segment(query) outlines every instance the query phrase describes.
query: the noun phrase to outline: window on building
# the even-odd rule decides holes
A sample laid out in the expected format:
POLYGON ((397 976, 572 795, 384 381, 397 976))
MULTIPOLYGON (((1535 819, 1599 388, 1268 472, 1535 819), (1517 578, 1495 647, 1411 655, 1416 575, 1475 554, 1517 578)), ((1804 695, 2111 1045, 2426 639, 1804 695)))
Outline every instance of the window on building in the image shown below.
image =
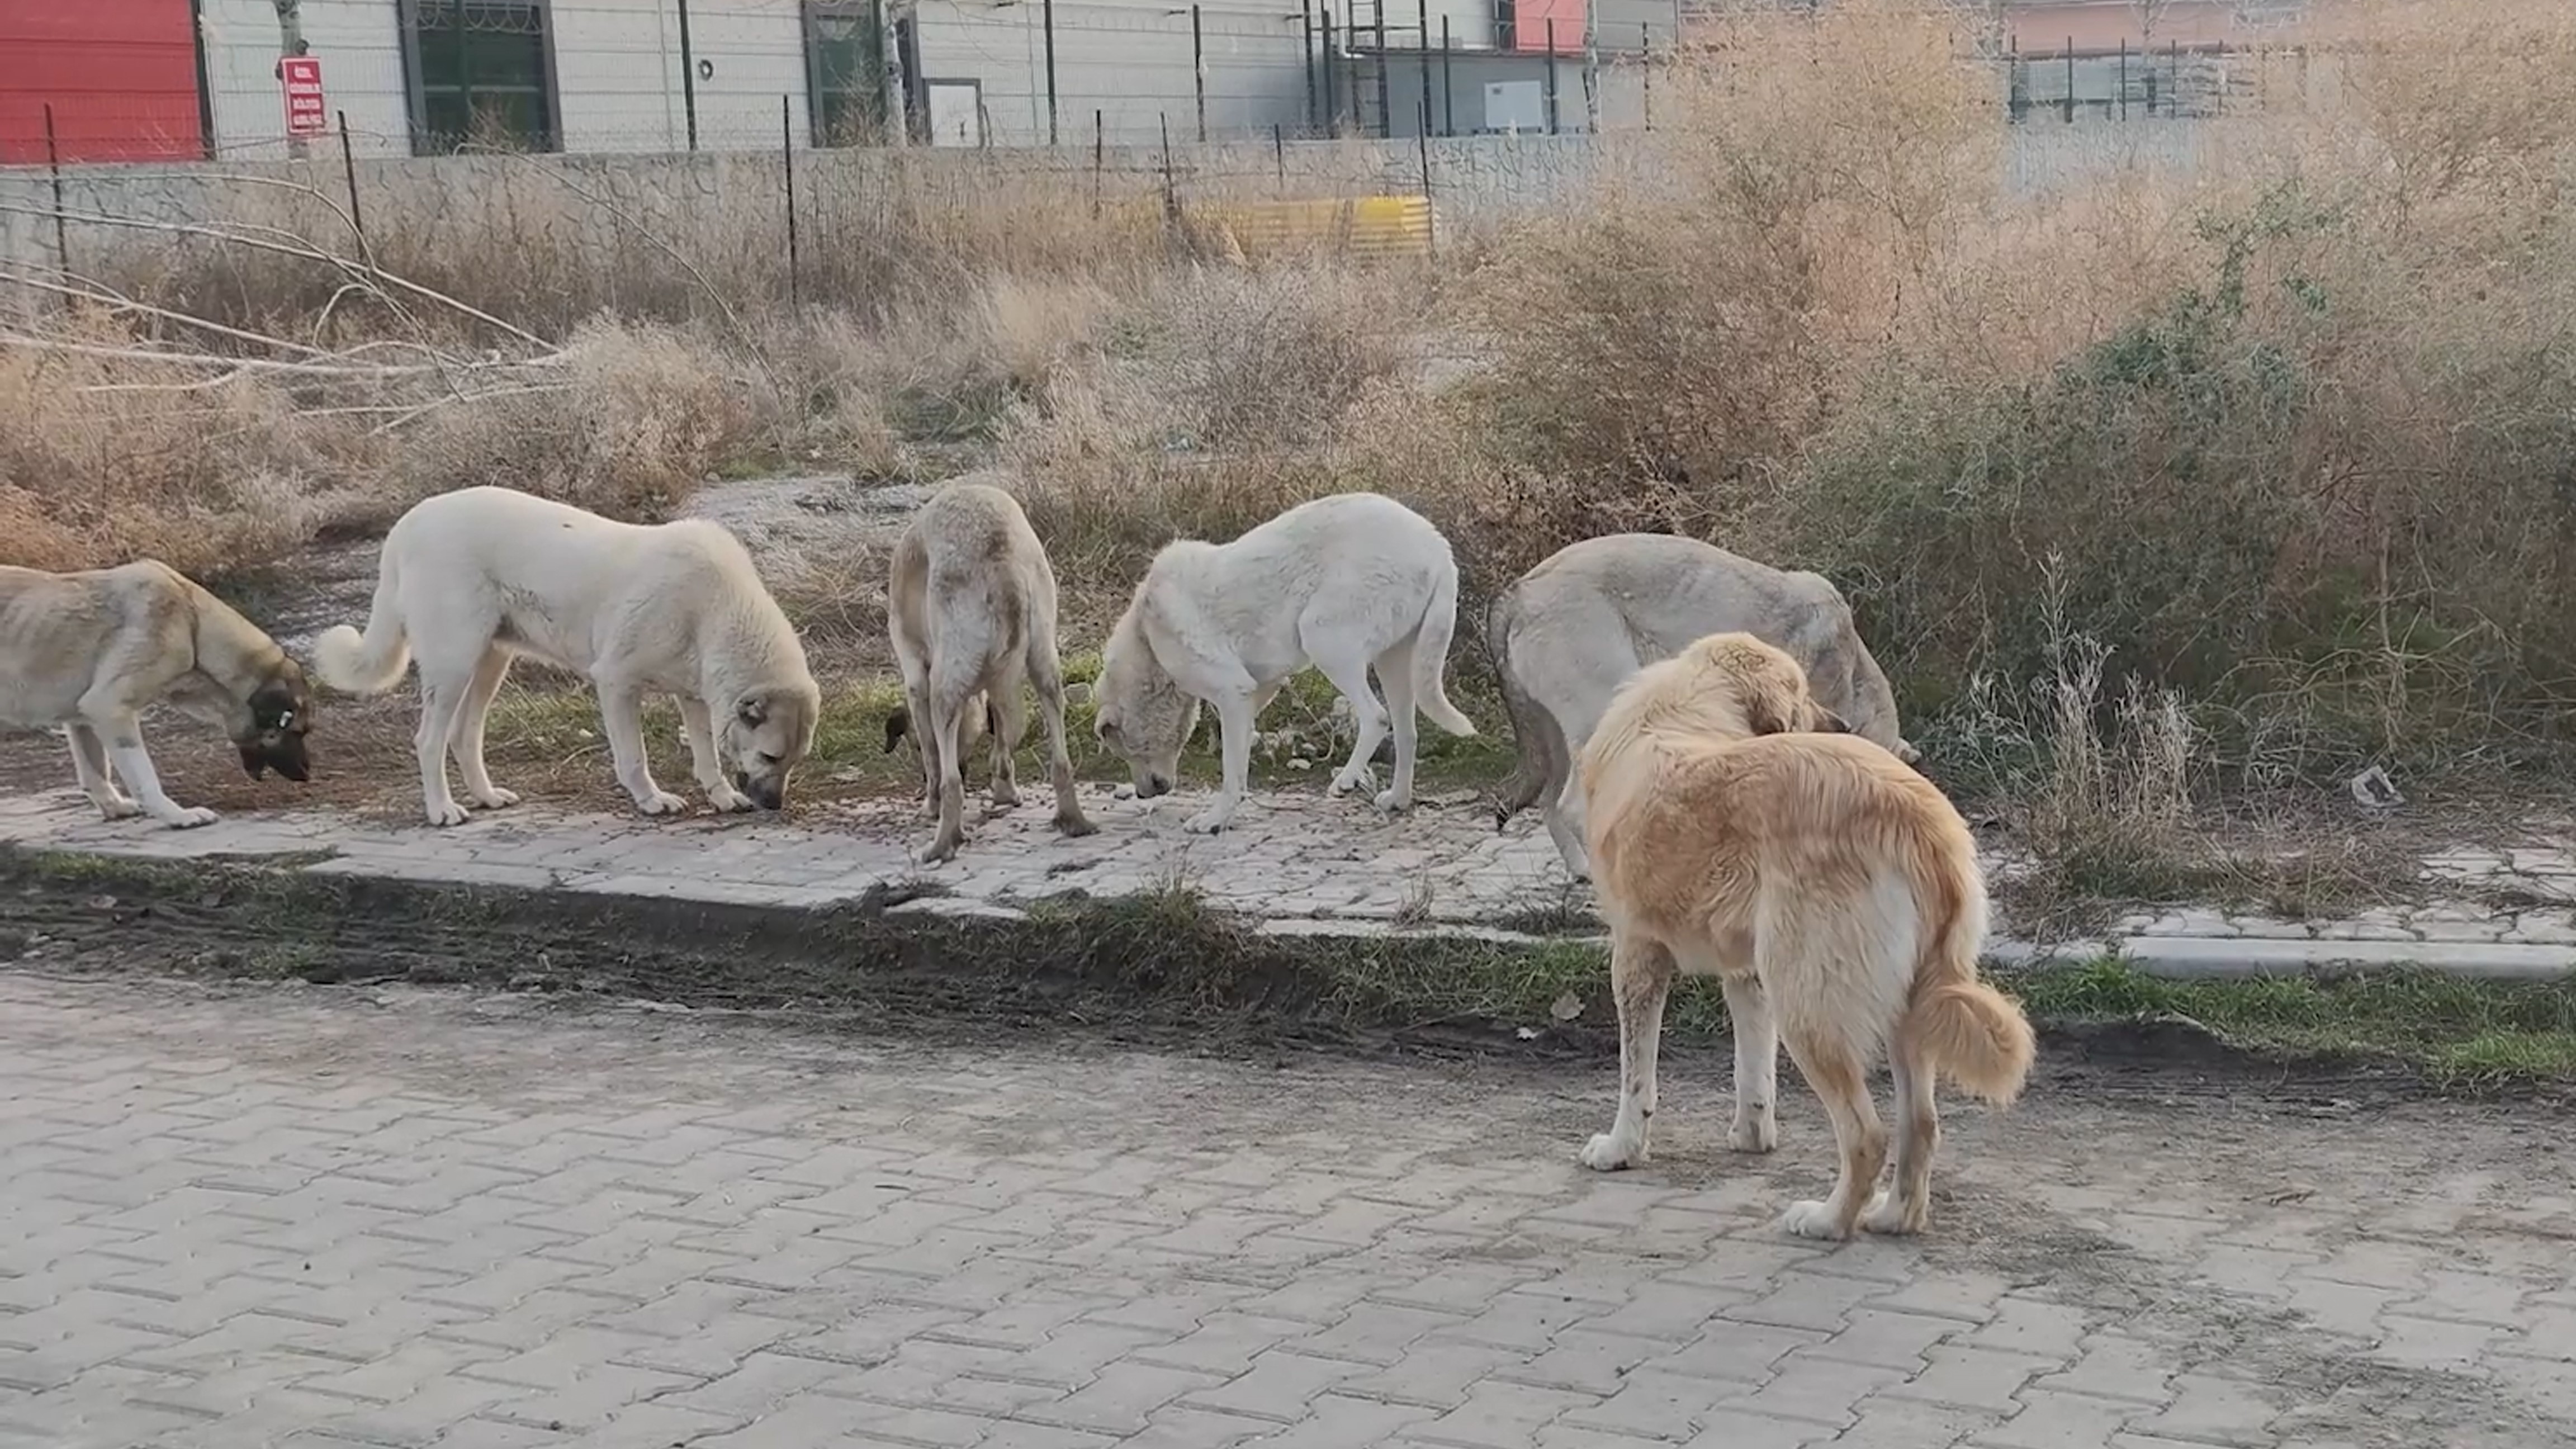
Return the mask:
POLYGON ((810 0, 806 7, 810 107, 814 144, 828 146, 879 144, 888 140, 882 31, 876 0, 810 0))
POLYGON ((532 0, 412 0, 410 29, 417 74, 414 113, 417 151, 444 152, 466 149, 545 151, 555 149, 543 7, 532 0))

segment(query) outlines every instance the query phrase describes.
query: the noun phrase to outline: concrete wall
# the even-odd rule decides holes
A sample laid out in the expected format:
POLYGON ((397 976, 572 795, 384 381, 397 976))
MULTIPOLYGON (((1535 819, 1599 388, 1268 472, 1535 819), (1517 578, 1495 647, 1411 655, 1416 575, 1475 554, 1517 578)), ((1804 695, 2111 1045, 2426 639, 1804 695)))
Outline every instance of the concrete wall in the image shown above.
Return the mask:
MULTIPOLYGON (((372 229, 400 228, 410 216, 449 224, 506 210, 511 224, 567 229, 606 266, 637 246, 633 222, 669 234, 735 240, 768 230, 783 213, 780 169, 774 154, 717 154, 525 158, 447 157, 366 160, 358 168, 362 203, 372 229)), ((1440 228, 1455 232, 1534 211, 1584 205, 1595 183, 1609 176, 1650 185, 1653 155, 1628 136, 1564 135, 1416 140, 1175 145, 1169 167, 1182 197, 1335 197, 1419 193, 1426 149, 1440 228)), ((899 193, 1010 200, 1031 175, 1068 178, 1113 199, 1153 197, 1162 186, 1165 158, 1158 147, 1107 147, 1096 172, 1087 146, 1051 150, 951 152, 839 148, 809 154, 799 162, 800 210, 819 227, 869 215, 899 193)), ((292 195, 236 179, 243 171, 302 179, 336 200, 343 185, 335 154, 308 162, 72 168, 63 177, 67 212, 191 222, 230 216, 292 195)), ((2216 123, 2178 122, 2014 127, 2004 160, 2007 183, 2025 193, 2041 192, 2123 167, 2194 169, 2216 123)), ((0 264, 47 267, 56 260, 48 181, 41 169, 0 169, 0 264)), ((109 248, 159 248, 168 242, 152 232, 74 223, 69 234, 74 269, 92 268, 109 248)), ((329 216, 312 210, 299 221, 334 245, 347 244, 329 216)))

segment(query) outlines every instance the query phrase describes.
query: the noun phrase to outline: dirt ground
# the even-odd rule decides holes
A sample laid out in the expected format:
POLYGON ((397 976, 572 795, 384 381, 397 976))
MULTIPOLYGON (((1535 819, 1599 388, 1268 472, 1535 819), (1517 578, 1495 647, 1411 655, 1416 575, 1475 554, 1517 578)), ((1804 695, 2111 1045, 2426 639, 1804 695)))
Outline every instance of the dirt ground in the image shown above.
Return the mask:
POLYGON ((21 1228, 0 1256, 0 1424, 50 1444, 281 1443, 302 1429, 371 1443, 764 1445, 1314 1443, 1530 1446, 1841 1444, 2023 1446, 2562 1444, 2575 1432, 2576 1182, 2560 1113, 2524 1105, 2408 1100, 2349 1086, 2056 1068, 2010 1113, 1951 1110, 1933 1231, 1917 1241, 1804 1246, 1770 1226, 1782 1203, 1822 1188, 1831 1155, 1819 1111, 1784 1073, 1783 1149, 1768 1159, 1728 1154, 1717 1053, 1676 1053, 1652 1166, 1605 1178, 1571 1164, 1611 1101, 1602 1068, 1113 1046, 1074 1034, 823 1031, 774 1018, 464 992, 81 980, 0 972, 0 1126, 12 1155, 0 1207, 21 1228))

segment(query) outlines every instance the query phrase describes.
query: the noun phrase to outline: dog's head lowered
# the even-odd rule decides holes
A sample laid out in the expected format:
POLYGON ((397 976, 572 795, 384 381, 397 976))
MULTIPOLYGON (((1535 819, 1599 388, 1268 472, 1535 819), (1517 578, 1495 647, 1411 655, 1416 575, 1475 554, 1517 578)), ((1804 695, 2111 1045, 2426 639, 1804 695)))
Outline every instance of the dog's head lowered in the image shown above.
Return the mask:
POLYGON ((1698 639, 1675 657, 1645 666, 1620 687, 1583 752, 1587 776, 1653 735, 1724 741, 1781 733, 1849 733, 1849 725, 1813 697, 1801 666, 1783 651, 1745 633, 1723 633, 1698 639))
POLYGON ((781 684, 747 690, 738 697, 722 725, 722 752, 737 762, 735 787, 762 809, 774 810, 782 808, 792 772, 811 752, 819 714, 819 695, 812 686, 781 684))
MULTIPOLYGON (((982 735, 998 735, 1000 731, 996 710, 987 698, 980 709, 970 708, 961 718, 961 737, 959 745, 961 756, 973 747, 982 735)), ((908 706, 889 711, 884 720, 884 753, 893 754, 911 733, 911 717, 908 706)))
POLYGON ((1104 649, 1103 666, 1095 688, 1095 734, 1102 745, 1129 763, 1138 799, 1149 799, 1171 791, 1177 778, 1179 756, 1198 723, 1199 701, 1185 694, 1155 656, 1133 606, 1119 622, 1104 649))
POLYGON ((307 742, 312 706, 311 692, 301 667, 283 654, 250 693, 229 710, 228 730, 246 772, 256 781, 272 769, 291 782, 304 783, 312 777, 307 742))

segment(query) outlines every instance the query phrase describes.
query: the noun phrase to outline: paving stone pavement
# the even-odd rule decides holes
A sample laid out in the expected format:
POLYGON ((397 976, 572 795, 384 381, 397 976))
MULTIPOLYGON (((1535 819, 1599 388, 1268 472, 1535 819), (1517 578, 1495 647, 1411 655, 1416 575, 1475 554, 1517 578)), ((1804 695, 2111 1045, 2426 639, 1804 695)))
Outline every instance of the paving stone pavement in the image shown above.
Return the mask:
MULTIPOLYGON (((927 831, 912 805, 894 801, 839 803, 800 810, 796 824, 703 814, 676 820, 558 813, 531 803, 444 831, 324 811, 239 815, 184 833, 143 821, 105 822, 71 789, 0 800, 0 842, 157 859, 327 854, 315 872, 795 907, 852 902, 895 886, 927 885, 939 892, 903 908, 924 913, 1011 912, 1037 898, 1075 891, 1111 898, 1185 881, 1212 902, 1282 931, 1513 930, 1590 905, 1589 890, 1569 879, 1533 814, 1500 833, 1472 792, 1427 799, 1411 816, 1388 821, 1361 803, 1297 792, 1258 795, 1221 837, 1188 836, 1179 826, 1202 802, 1189 791, 1144 804, 1087 786, 1085 806, 1102 831, 1075 841, 1056 836, 1040 803, 981 821, 959 859, 928 869, 911 862, 927 831)), ((2552 977, 2576 970, 2576 853, 2563 846, 2515 850, 2445 849, 2423 859, 2429 901, 2366 911, 2348 919, 2293 920, 2210 908, 2130 916, 2099 940, 2017 940, 2003 919, 1989 948, 2001 960, 2086 959, 2113 948, 2144 969, 2179 974, 2270 974, 2359 965, 2417 964, 2495 977, 2552 977)), ((2021 864, 1990 853, 1989 874, 2006 876, 2021 864)))
POLYGON ((932 1043, 818 1035, 783 1023, 456 993, 61 979, 6 970, 0 1000, 0 1444, 46 1447, 879 1449, 1655 1449, 2135 1449, 2566 1445, 2576 1430, 2576 1191, 2560 1117, 2530 1106, 2325 1098, 2055 1075, 2010 1113, 1953 1112, 1930 1235, 1828 1247, 1782 1237, 1773 1216, 1829 1173, 1829 1135, 1810 1100, 1783 1101, 1783 1150, 1758 1160, 1720 1151, 1725 1106, 1690 1053, 1675 1054, 1658 1162, 1616 1177, 1583 1173, 1571 1156, 1608 1107, 1604 1070, 1315 1058, 1237 1063, 1017 1037, 932 1043))

